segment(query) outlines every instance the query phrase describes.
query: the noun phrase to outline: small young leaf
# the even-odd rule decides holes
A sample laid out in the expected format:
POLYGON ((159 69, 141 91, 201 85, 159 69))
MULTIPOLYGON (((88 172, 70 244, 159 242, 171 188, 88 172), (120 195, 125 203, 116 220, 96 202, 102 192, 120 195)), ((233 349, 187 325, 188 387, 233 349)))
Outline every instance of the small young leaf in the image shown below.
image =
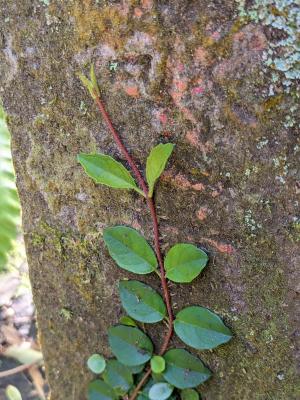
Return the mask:
POLYGON ((131 281, 120 281, 119 286, 119 291, 122 304, 127 313, 133 318, 138 321, 142 322, 151 323, 155 323, 161 321, 165 317, 166 313, 166 308, 161 296, 156 293, 151 287, 141 282, 137 281, 129 280, 131 281))
POLYGON ((163 373, 165 380, 177 388, 181 389, 192 388, 196 387, 205 381, 211 376, 211 372, 207 369, 199 358, 190 354, 190 353, 183 349, 170 349, 164 356, 166 363, 166 369, 163 373))
POLYGON ((109 342, 112 352, 121 363, 127 366, 137 366, 142 364, 146 362, 151 358, 153 351, 153 345, 151 341, 142 331, 137 328, 120 325, 110 328, 108 332, 109 342))
POLYGON ((199 394, 196 390, 192 389, 185 389, 180 392, 181 400, 200 400, 200 398, 199 394))
POLYGON ((163 357, 159 356, 153 356, 151 359, 150 364, 151 362, 151 368, 154 373, 158 374, 162 373, 165 369, 165 361, 163 357))
POLYGON ((92 98, 95 99, 100 96, 100 93, 96 77, 93 64, 91 64, 90 73, 90 80, 87 78, 81 73, 78 74, 79 77, 82 83, 89 92, 92 98))
POLYGON ((181 283, 186 283, 190 282, 197 277, 204 268, 208 261, 208 257, 206 253, 200 249, 193 245, 189 244, 175 244, 168 252, 165 258, 165 262, 166 274, 167 278, 174 282, 181 283))
POLYGON ((103 374, 103 380, 107 383, 114 389, 115 393, 121 396, 125 395, 129 390, 133 383, 133 379, 131 371, 127 367, 116 360, 110 360, 107 362, 107 366, 103 374))
POLYGON ((8 399, 9 400, 22 400, 22 398, 21 394, 18 389, 14 386, 12 385, 8 385, 6 388, 5 394, 8 399))
POLYGON ((149 391, 149 396, 150 400, 165 400, 169 398, 173 391, 174 387, 167 383, 163 382, 161 383, 157 383, 152 386, 149 391))
POLYGON ((96 97, 94 92, 93 83, 81 73, 79 73, 78 76, 80 79, 83 85, 89 92, 92 98, 95 99, 96 97))
POLYGON ((88 388, 88 400, 116 400, 119 398, 112 388, 112 387, 102 380, 97 379, 89 383, 88 388))
POLYGON ((174 145, 170 143, 166 144, 160 144, 156 146, 152 149, 148 158, 147 157, 146 170, 146 175, 149 188, 149 197, 152 197, 156 180, 158 179, 163 171, 170 156, 173 150, 174 145))
POLYGON ((133 327, 137 326, 137 325, 133 319, 127 316, 122 316, 120 319, 120 324, 128 326, 133 326, 133 327))
POLYGON ((90 356, 87 362, 88 367, 93 373, 97 374, 101 374, 104 370, 106 366, 106 362, 104 358, 101 355, 97 354, 92 354, 94 355, 90 356))
POLYGON ((90 73, 90 77, 93 89, 94 97, 96 94, 99 98, 100 94, 99 88, 98 86, 97 79, 95 73, 94 65, 92 64, 91 63, 90 73))
POLYGON ((118 266, 128 271, 140 274, 145 274, 153 272, 157 267, 157 261, 154 253, 152 249, 145 239, 134 229, 123 226, 115 226, 117 227, 107 228, 104 231, 103 237, 111 256, 116 262, 118 266))
POLYGON ((188 345, 197 349, 212 349, 221 344, 228 342, 232 337, 232 332, 224 324, 220 317, 211 311, 205 308, 197 306, 192 306, 184 309, 177 314, 174 324, 174 328, 176 333, 183 342, 188 345))
POLYGON ((103 184, 110 187, 120 189, 132 189, 136 191, 144 196, 143 192, 138 188, 133 178, 130 174, 128 170, 119 162, 118 162, 111 157, 103 154, 88 154, 82 153, 77 156, 78 160, 84 169, 87 175, 93 179, 97 183, 103 184))

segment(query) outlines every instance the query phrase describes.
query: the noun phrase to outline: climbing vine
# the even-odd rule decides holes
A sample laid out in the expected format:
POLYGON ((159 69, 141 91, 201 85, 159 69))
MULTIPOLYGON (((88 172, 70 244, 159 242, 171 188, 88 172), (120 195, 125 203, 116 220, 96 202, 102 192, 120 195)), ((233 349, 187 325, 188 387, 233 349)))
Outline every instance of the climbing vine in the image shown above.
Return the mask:
POLYGON ((102 101, 93 66, 91 66, 90 79, 80 74, 80 79, 93 98, 115 141, 118 148, 133 172, 135 179, 125 167, 108 155, 79 153, 78 160, 86 174, 96 182, 118 189, 134 190, 145 199, 152 219, 154 250, 140 233, 134 229, 126 226, 115 226, 104 229, 103 238, 110 255, 119 267, 139 275, 155 273, 159 276, 163 297, 147 284, 141 281, 125 279, 119 282, 118 288, 122 306, 128 315, 122 317, 118 325, 108 328, 108 340, 115 359, 105 360, 100 354, 92 354, 87 363, 90 370, 100 377, 90 382, 88 389, 88 400, 116 400, 121 398, 125 400, 155 400, 176 399, 179 395, 182 400, 198 400, 200 394, 194 389, 211 377, 211 372, 197 356, 182 348, 170 348, 170 342, 174 332, 187 345, 198 350, 212 349, 230 340, 232 335, 219 316, 206 308, 199 306, 188 306, 180 311, 174 317, 167 280, 177 283, 190 283, 201 273, 208 261, 207 253, 192 244, 183 243, 175 244, 163 257, 160 244, 158 220, 153 195, 156 183, 163 171, 174 149, 173 143, 159 144, 152 149, 146 163, 146 180, 145 180, 114 127, 102 101), (153 324, 165 322, 167 329, 160 349, 156 353, 151 340, 147 334, 144 324, 153 324))

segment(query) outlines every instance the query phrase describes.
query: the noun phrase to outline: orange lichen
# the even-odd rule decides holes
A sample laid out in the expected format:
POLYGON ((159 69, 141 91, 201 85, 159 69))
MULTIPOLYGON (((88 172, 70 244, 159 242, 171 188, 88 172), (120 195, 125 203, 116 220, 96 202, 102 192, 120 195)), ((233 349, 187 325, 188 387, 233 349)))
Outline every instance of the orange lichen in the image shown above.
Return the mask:
POLYGON ((208 208, 206 207, 201 207, 196 213, 197 218, 201 221, 203 221, 207 218, 208 208))
POLYGON ((139 18, 143 15, 143 11, 140 9, 142 8, 136 7, 134 9, 134 16, 138 18, 139 18))
POLYGON ((188 131, 185 137, 185 138, 188 142, 190 144, 200 150, 204 154, 206 154, 212 150, 212 145, 210 142, 202 143, 199 138, 199 132, 196 130, 191 130, 193 131, 188 131))
POLYGON ((208 66, 210 63, 209 58, 209 54, 207 50, 204 47, 200 46, 196 48, 195 51, 194 59, 196 63, 204 66, 208 66))
POLYGON ((130 96, 134 97, 138 97, 140 96, 139 89, 136 85, 131 85, 133 86, 126 86, 124 87, 124 91, 130 96))
POLYGON ((172 170, 168 170, 164 172, 162 176, 162 180, 170 182, 175 186, 179 187, 184 190, 192 189, 193 190, 197 191, 201 191, 205 190, 205 186, 201 183, 200 182, 195 184, 191 183, 186 176, 181 173, 174 175, 172 170))

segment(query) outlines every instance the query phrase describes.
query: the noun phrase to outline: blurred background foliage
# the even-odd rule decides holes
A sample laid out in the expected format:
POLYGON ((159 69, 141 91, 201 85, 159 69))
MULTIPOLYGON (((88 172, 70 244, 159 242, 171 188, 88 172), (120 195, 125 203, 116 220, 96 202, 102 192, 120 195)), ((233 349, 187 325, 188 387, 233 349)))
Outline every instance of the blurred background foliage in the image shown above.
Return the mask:
POLYGON ((13 248, 17 234, 20 229, 20 205, 15 183, 15 178, 11 155, 10 142, 10 136, 6 121, 6 116, 2 106, 0 104, 0 272, 7 268, 8 254, 13 248))
POLYGON ((21 216, 20 204, 15 183, 15 178, 10 145, 10 135, 6 121, 6 116, 0 102, 0 400, 45 400, 47 391, 42 358, 37 337, 35 321, 35 312, 28 274, 28 268, 21 225, 21 216))

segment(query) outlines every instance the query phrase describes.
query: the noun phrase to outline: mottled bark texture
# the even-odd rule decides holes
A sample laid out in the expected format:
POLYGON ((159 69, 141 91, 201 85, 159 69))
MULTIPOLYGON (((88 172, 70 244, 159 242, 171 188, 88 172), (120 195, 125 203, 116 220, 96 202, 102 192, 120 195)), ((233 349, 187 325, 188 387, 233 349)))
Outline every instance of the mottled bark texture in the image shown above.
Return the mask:
MULTIPOLYGON (((286 94, 280 80, 272 84, 272 71, 263 65, 263 56, 277 36, 275 32, 238 15, 235 1, 148 0, 100 1, 84 0, 0 0, 1 91, 13 138, 13 154, 22 206, 28 259, 42 345, 53 400, 80 400, 85 398, 86 385, 91 376, 86 367, 87 356, 96 351, 109 356, 106 332, 109 326, 117 322, 122 312, 116 290, 118 278, 131 275, 118 269, 109 257, 102 240, 102 228, 108 225, 126 224, 137 228, 152 241, 151 221, 144 200, 133 192, 119 191, 95 184, 85 176, 76 159, 76 153, 97 150, 122 159, 92 101, 76 76, 77 71, 86 72, 90 62, 94 62, 104 100, 126 145, 142 169, 150 148, 159 142, 171 141, 176 144, 174 155, 157 189, 156 198, 164 250, 177 242, 192 242, 207 250, 211 260, 204 274, 191 284, 171 286, 174 309, 179 310, 186 304, 199 304, 213 309, 223 317, 236 335, 230 344, 199 354, 215 374, 201 389, 204 400, 290 400, 298 398, 296 384, 297 295, 300 290, 296 269, 299 222, 296 217, 297 196, 296 161, 299 156, 296 129, 283 122, 295 105, 293 90, 286 94)), ((146 280, 158 288, 160 282, 154 277, 146 280)), ((157 344, 162 340, 154 329, 153 336, 157 344)))

